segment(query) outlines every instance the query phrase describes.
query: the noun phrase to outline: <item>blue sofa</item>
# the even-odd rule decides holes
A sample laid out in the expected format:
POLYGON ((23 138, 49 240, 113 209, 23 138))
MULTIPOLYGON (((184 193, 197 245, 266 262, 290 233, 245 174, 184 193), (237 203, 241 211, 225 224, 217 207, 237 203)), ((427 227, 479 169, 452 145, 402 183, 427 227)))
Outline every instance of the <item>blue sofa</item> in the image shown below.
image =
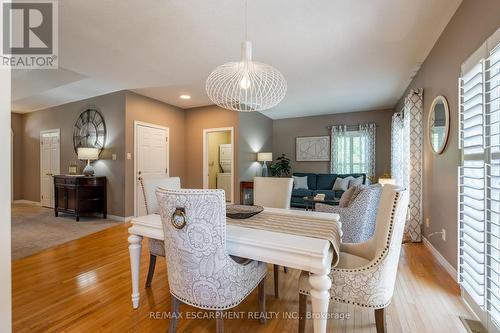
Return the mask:
POLYGON ((366 174, 327 174, 305 173, 293 173, 293 176, 301 177, 306 176, 308 177, 308 189, 292 189, 291 206, 304 208, 306 205, 303 198, 307 196, 313 196, 319 193, 324 193, 326 199, 340 198, 344 191, 333 191, 333 186, 337 177, 344 178, 350 176, 357 178, 363 176, 363 184, 366 184, 366 174))

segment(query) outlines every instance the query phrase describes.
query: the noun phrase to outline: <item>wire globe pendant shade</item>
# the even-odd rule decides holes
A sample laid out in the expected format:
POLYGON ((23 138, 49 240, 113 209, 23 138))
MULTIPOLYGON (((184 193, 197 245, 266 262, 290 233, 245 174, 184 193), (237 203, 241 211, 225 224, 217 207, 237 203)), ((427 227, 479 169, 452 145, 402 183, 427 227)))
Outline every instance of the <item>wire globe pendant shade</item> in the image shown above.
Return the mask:
POLYGON ((209 97, 215 104, 223 108, 231 110, 247 112, 268 110, 281 102, 286 94, 287 86, 284 76, 278 70, 271 66, 263 63, 252 61, 252 43, 247 41, 242 44, 242 60, 239 62, 230 62, 217 67, 209 76, 206 82, 206 90, 209 97))

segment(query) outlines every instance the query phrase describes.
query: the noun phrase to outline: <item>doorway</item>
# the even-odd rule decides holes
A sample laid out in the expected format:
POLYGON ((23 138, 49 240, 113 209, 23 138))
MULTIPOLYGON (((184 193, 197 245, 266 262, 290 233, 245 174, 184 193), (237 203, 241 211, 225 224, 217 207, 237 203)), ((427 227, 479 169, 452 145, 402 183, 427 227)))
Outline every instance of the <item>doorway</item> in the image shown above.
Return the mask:
POLYGON ((208 189, 224 189, 226 202, 233 203, 234 193, 234 135, 233 127, 222 128, 204 129, 203 134, 203 188, 208 189))
POLYGON ((146 215, 146 211, 141 186, 140 179, 151 179, 165 177, 169 177, 169 128, 158 125, 135 121, 134 124, 134 197, 134 216, 141 216, 146 215))
POLYGON ((54 208, 54 180, 53 176, 60 174, 60 161, 61 157, 60 152, 61 151, 60 144, 61 129, 51 129, 53 130, 41 131, 40 134, 40 204, 44 207, 54 208))
POLYGON ((53 129, 40 132, 40 200, 41 206, 52 208, 54 207, 54 193, 53 176, 60 174, 60 129, 53 129))

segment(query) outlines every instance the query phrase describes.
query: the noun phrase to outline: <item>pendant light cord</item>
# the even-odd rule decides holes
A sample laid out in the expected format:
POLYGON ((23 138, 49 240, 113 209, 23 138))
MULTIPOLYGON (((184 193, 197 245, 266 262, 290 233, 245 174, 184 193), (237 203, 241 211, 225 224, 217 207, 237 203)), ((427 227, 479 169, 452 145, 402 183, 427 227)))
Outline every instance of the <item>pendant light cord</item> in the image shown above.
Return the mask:
POLYGON ((248 1, 246 0, 245 1, 245 22, 244 37, 244 41, 247 41, 248 39, 248 12, 247 5, 248 1))

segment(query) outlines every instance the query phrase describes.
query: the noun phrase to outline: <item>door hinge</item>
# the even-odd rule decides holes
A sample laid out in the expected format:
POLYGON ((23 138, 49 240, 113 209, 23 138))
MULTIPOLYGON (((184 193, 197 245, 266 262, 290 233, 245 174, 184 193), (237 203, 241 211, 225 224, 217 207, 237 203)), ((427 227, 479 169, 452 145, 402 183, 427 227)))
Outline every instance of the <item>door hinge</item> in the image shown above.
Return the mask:
POLYGON ((166 142, 168 142, 168 137, 166 137, 166 142))
POLYGON ((165 171, 165 173, 168 173, 168 168, 166 168, 165 171))

